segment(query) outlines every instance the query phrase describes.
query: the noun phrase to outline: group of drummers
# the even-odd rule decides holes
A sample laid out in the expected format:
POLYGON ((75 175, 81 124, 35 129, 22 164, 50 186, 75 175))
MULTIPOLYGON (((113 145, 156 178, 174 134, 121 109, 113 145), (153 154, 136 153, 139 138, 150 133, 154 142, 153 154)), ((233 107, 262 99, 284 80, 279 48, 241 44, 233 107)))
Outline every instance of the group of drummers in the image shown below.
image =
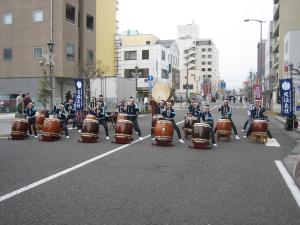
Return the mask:
MULTIPOLYGON (((211 144, 215 147, 217 147, 215 138, 215 134, 217 131, 217 126, 214 126, 214 120, 208 104, 201 108, 199 103, 193 98, 188 108, 185 120, 186 121, 192 118, 195 123, 204 123, 210 126, 210 134, 211 144)), ((173 106, 173 101, 169 100, 165 101, 161 100, 154 106, 152 113, 152 118, 158 118, 158 120, 164 120, 169 121, 172 125, 172 127, 176 132, 180 143, 184 143, 180 130, 175 121, 176 112, 173 106)), ((54 111, 59 122, 61 128, 64 132, 67 139, 69 138, 68 127, 69 120, 73 120, 72 124, 73 128, 78 125, 77 123, 75 107, 72 100, 69 100, 68 102, 60 104, 54 111)), ((124 100, 119 101, 116 108, 116 114, 126 114, 126 118, 132 123, 134 129, 140 140, 143 140, 141 131, 138 122, 138 118, 139 108, 135 102, 133 97, 130 97, 127 102, 124 100)), ((109 131, 107 121, 108 116, 106 103, 103 95, 100 95, 98 99, 94 99, 91 103, 89 109, 89 113, 95 117, 99 125, 103 126, 105 131, 106 139, 109 140, 109 131)), ((262 106, 261 101, 262 100, 256 99, 254 104, 251 105, 248 111, 248 118, 244 125, 242 132, 246 132, 245 138, 249 136, 253 129, 253 124, 255 120, 268 120, 264 114, 266 109, 262 106)), ((29 125, 28 130, 30 135, 37 137, 36 120, 36 110, 32 101, 24 110, 24 112, 27 116, 29 125)), ((221 115, 221 119, 225 119, 230 122, 233 131, 236 139, 240 139, 238 135, 237 130, 232 117, 232 109, 229 105, 227 99, 225 99, 222 105, 218 109, 221 115)), ((267 131, 268 138, 273 138, 268 128, 267 131)), ((156 137, 152 129, 151 131, 151 135, 154 141, 156 137)), ((152 128, 154 125, 152 120, 152 128)))

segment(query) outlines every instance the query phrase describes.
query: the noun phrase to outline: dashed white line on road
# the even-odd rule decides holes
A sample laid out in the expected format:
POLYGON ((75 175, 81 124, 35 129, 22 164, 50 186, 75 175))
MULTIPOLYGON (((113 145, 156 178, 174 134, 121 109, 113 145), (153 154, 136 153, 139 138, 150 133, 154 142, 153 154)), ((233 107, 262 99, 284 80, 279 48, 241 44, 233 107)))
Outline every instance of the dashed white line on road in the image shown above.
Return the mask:
POLYGON ((275 163, 283 178, 290 191, 294 198, 299 208, 300 208, 300 191, 299 189, 290 175, 286 169, 281 161, 275 161, 275 163))
POLYGON ((280 145, 276 139, 274 138, 270 139, 269 137, 268 140, 265 144, 265 146, 270 147, 280 147, 280 145))

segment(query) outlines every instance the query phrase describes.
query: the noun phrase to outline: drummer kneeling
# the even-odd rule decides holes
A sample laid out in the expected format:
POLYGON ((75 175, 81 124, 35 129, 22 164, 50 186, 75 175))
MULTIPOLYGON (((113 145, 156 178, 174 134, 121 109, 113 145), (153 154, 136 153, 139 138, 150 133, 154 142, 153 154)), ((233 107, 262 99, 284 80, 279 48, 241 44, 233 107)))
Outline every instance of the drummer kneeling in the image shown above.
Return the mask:
POLYGON ((165 119, 171 121, 175 130, 176 130, 179 140, 180 143, 184 143, 184 141, 182 139, 180 131, 174 120, 174 118, 176 114, 175 110, 172 107, 172 101, 170 100, 168 100, 166 104, 166 108, 162 111, 162 117, 163 115, 165 119))

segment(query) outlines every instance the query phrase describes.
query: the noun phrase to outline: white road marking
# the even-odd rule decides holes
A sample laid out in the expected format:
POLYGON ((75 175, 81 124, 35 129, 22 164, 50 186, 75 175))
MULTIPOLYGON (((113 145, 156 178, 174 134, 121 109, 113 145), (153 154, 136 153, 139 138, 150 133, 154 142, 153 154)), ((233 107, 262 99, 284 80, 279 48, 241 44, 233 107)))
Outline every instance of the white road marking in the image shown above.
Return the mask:
POLYGON ((265 146, 272 147, 280 147, 280 145, 276 139, 275 138, 269 139, 268 137, 267 143, 266 141, 265 146))
POLYGON ((300 191, 299 189, 290 175, 286 169, 281 161, 275 161, 275 163, 283 178, 290 191, 294 198, 299 208, 300 208, 300 191))
MULTIPOLYGON (((132 145, 142 141, 150 137, 152 135, 148 135, 144 137, 143 136, 143 140, 139 140, 139 139, 134 141, 129 144, 123 145, 117 148, 100 155, 85 161, 81 163, 69 168, 57 173, 40 180, 9 193, 0 197, 0 202, 1 202, 29 190, 41 185, 52 180, 71 172, 89 164, 107 156, 108 156, 121 150, 132 145)), ((183 123, 184 121, 184 120, 177 123, 178 124, 183 123)))
POLYGON ((10 137, 6 136, 8 137, 0 137, 0 139, 8 139, 10 137))

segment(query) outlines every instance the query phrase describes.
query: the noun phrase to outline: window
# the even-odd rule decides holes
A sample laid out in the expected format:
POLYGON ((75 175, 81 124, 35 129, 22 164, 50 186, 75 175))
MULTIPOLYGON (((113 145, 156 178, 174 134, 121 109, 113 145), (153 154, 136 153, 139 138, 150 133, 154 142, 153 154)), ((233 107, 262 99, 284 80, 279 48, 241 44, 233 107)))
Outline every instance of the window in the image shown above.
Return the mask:
POLYGON ((165 60, 165 51, 162 51, 161 54, 162 54, 161 57, 162 60, 165 60))
POLYGON ((137 52, 135 51, 126 51, 125 50, 124 55, 125 60, 136 60, 137 58, 137 52))
POLYGON ((208 48, 208 52, 211 52, 212 50, 212 48, 208 48))
POLYGON ((87 52, 87 63, 89 64, 93 64, 94 62, 94 51, 90 49, 88 49, 87 52))
POLYGON ((204 68, 202 68, 201 71, 204 72, 207 70, 204 68))
POLYGON ((208 61, 208 65, 212 65, 212 62, 210 61, 208 61))
POLYGON ((43 22, 43 10, 37 10, 33 11, 33 21, 34 23, 43 22))
POLYGON ((211 75, 208 75, 208 78, 211 78, 211 75))
POLYGON ((67 47, 67 61, 75 61, 75 45, 73 44, 69 44, 68 42, 67 47))
POLYGON ((12 59, 12 49, 11 48, 9 49, 4 49, 3 54, 3 59, 8 59, 8 60, 12 59))
POLYGON ((164 79, 168 79, 169 78, 169 74, 167 70, 162 69, 162 73, 161 77, 164 79))
POLYGON ((66 20, 71 23, 75 24, 75 7, 67 3, 66 6, 66 20))
POLYGON ((34 47, 33 50, 33 58, 36 59, 42 59, 43 55, 43 48, 39 47, 34 47))
MULTIPOLYGON (((140 69, 140 67, 138 70, 139 78, 147 78, 147 77, 149 74, 149 68, 146 68, 142 69, 144 68, 140 69)), ((134 77, 135 75, 135 69, 126 69, 125 68, 124 73, 125 78, 136 78, 134 77)))
POLYGON ((5 13, 3 17, 3 23, 7 25, 10 24, 12 24, 13 20, 12 15, 12 13, 5 13))
POLYGON ((202 52, 206 52, 206 49, 204 48, 202 48, 202 52))
POLYGON ((208 71, 212 71, 212 69, 210 68, 208 68, 208 71))
POLYGON ((148 59, 149 59, 149 50, 142 50, 142 58, 143 60, 148 59))
POLYGON ((212 58, 212 55, 208 55, 208 58, 212 58))
POLYGON ((146 45, 150 45, 150 41, 146 41, 146 45))
POLYGON ((202 58, 206 58, 206 55, 202 55, 202 58))
POLYGON ((204 74, 203 76, 204 80, 206 77, 204 74))
POLYGON ((88 30, 93 31, 94 29, 94 17, 90 15, 87 14, 86 21, 86 26, 88 30))
POLYGON ((206 62, 202 62, 202 65, 206 65, 206 62))

